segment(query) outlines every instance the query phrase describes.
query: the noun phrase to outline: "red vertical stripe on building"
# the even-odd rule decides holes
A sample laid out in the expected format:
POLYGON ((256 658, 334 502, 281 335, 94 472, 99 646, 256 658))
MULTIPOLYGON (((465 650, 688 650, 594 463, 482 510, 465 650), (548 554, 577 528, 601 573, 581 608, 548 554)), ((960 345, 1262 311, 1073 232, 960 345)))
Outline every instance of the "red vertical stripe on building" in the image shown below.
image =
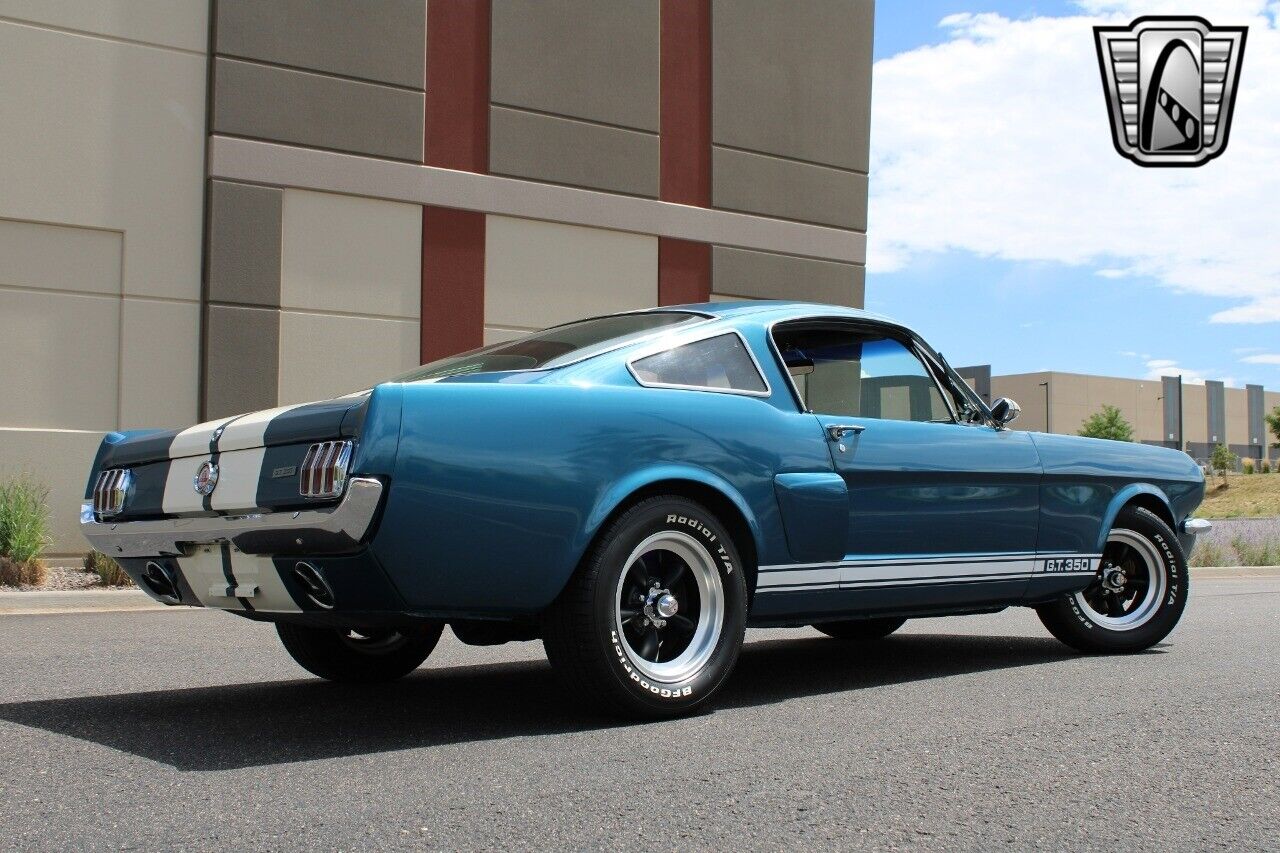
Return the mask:
MULTIPOLYGON (((690 205, 709 206, 711 191, 711 33, 710 0, 660 0, 660 199, 690 205)), ((659 238, 659 303, 664 305, 707 301, 711 293, 711 254, 709 245, 667 238, 659 238)))
MULTIPOLYGON (((425 163, 433 166, 484 173, 488 170, 490 41, 490 0, 429 0, 427 8, 425 163)), ((425 207, 423 213, 420 358, 425 362, 480 346, 483 342, 485 214, 443 208, 425 207)))

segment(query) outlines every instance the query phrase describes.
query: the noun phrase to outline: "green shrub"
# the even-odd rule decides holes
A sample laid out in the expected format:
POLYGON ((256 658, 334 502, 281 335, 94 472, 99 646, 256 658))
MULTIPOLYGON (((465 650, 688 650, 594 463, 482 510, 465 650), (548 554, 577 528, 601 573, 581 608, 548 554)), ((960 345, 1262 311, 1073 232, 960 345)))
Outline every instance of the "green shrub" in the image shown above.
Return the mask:
POLYGON ((26 563, 36 560, 50 541, 50 522, 48 505, 48 490, 26 476, 0 483, 0 555, 16 563, 26 563))
POLYGON ((1227 553, 1225 548, 1217 542, 1201 537, 1195 544, 1190 560, 1190 565, 1198 567, 1227 565, 1227 553))
POLYGON ((84 558, 83 563, 84 569, 87 573, 96 574, 104 586, 125 586, 132 585, 132 581, 128 575, 114 559, 98 551, 90 551, 84 558))
POLYGON ((1232 545, 1239 557, 1241 565, 1250 567, 1280 565, 1280 542, 1249 542, 1238 536, 1232 539, 1232 545))
POLYGON ((1089 417, 1082 425, 1078 432, 1080 436, 1130 442, 1134 440, 1132 427, 1123 416, 1119 408, 1108 405, 1103 405, 1100 410, 1089 417))
POLYGON ((1271 473, 1271 467, 1269 462, 1265 460, 1260 463, 1259 472, 1262 474, 1266 474, 1271 473))
POLYGON ((1255 473, 1254 468, 1254 463, 1250 460, 1245 460, 1242 464, 1242 473, 1245 475, 1251 475, 1255 473))
POLYGON ((1222 444, 1218 444, 1212 451, 1210 462, 1212 469, 1221 475, 1223 487, 1228 486, 1227 475, 1229 470, 1233 470, 1239 461, 1239 457, 1222 444))

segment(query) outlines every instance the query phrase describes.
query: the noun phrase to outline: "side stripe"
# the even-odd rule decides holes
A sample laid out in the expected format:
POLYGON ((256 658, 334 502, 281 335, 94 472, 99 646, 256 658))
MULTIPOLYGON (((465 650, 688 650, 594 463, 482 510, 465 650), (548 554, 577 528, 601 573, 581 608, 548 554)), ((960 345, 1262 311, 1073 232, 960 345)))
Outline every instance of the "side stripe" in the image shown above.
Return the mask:
POLYGON ((1024 552, 1005 554, 967 554, 889 558, 876 557, 831 563, 761 566, 757 578, 757 592, 785 592, 821 589, 851 589, 890 586, 913 586, 1010 580, 1059 575, 1089 576, 1097 570, 1102 555, 1047 553, 1040 554, 1024 552), (1063 557, 1087 560, 1087 569, 1049 572, 1043 571, 1047 561, 1063 557))

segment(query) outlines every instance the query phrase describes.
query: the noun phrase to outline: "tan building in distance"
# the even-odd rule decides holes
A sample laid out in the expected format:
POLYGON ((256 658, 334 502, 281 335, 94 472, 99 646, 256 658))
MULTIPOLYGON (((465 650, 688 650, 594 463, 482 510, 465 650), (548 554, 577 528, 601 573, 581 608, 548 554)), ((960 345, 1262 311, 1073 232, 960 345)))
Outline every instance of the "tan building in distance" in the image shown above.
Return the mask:
POLYGON ((1262 386, 1249 385, 1242 389, 1225 387, 1221 382, 1183 383, 1178 376, 1149 379, 1135 379, 1087 375, 1054 371, 992 376, 989 364, 958 369, 987 402, 1008 396, 1020 404, 1022 413, 1014 428, 1074 435, 1088 418, 1106 405, 1117 407, 1134 429, 1136 441, 1182 448, 1199 460, 1207 458, 1216 444, 1225 444, 1242 459, 1280 459, 1280 450, 1269 447, 1273 439, 1262 416, 1280 406, 1280 391, 1266 391, 1262 386))

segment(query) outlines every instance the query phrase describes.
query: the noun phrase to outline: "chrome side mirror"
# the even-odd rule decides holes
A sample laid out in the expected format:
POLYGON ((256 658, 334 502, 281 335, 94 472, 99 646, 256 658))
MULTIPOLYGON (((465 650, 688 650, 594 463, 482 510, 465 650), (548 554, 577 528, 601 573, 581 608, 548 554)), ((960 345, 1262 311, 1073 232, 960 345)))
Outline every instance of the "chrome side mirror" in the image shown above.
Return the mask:
POLYGON ((1013 421, 1017 419, 1021 412, 1021 408, 1016 402, 1009 398, 1001 397, 991 406, 991 415, 997 426, 1003 428, 1013 421))

